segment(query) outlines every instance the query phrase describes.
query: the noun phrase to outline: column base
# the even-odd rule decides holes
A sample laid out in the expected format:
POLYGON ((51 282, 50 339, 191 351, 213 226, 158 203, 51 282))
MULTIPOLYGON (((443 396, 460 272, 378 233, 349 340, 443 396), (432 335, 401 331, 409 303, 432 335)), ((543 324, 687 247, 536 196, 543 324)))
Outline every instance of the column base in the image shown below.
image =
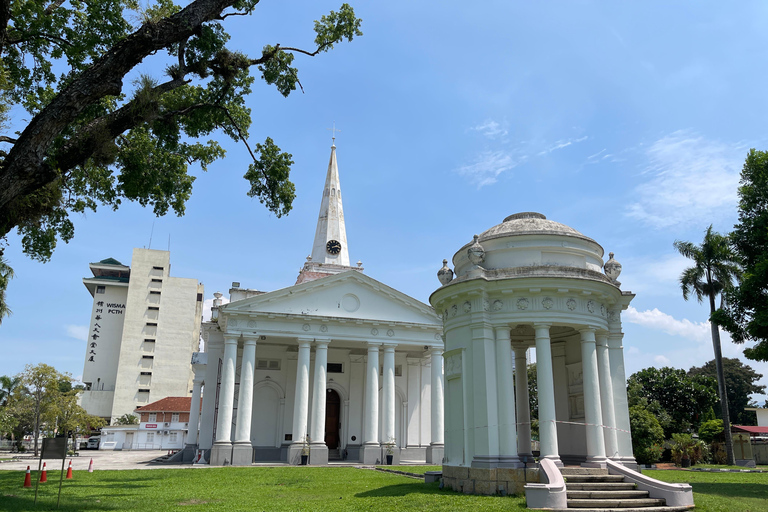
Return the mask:
POLYGON ((494 468, 498 467, 499 461, 499 456, 479 455, 475 455, 471 463, 471 468, 494 468))
POLYGON ((361 447, 360 452, 360 459, 359 459, 362 464, 369 465, 381 464, 381 448, 380 444, 376 443, 370 444, 365 444, 361 447))
POLYGON ((538 466, 532 453, 519 453, 518 458, 524 465, 524 467, 529 468, 534 468, 538 467, 538 466))
POLYGON ((610 459, 621 464, 630 469, 635 471, 639 471, 639 465, 634 457, 619 457, 621 458, 610 459))
POLYGON ((444 444, 432 444, 426 448, 426 463, 434 465, 442 465, 444 457, 444 444))
POLYGON ((586 461, 580 464, 581 467, 590 468, 599 468, 603 469, 607 468, 606 460, 608 459, 604 456, 588 456, 586 461))
POLYGON ((559 456, 560 455, 549 455, 547 456, 540 456, 540 460, 543 459, 547 459, 551 461, 558 467, 564 467, 564 465, 559 456))
POLYGON ((304 446, 302 442, 296 442, 288 446, 287 453, 287 458, 286 462, 290 465, 301 465, 301 457, 304 446))
POLYGON ((197 446, 194 444, 186 444, 182 451, 182 463, 192 463, 195 461, 197 452, 197 446))
POLYGON ((250 466, 253 461, 253 445, 248 441, 244 442, 238 442, 233 445, 232 458, 232 466, 250 466))
POLYGON ((323 444, 310 444, 310 448, 309 459, 308 463, 311 465, 328 465, 328 449, 327 445, 323 444))
POLYGON ((499 458, 498 468, 523 468, 527 465, 521 461, 518 456, 500 455, 499 458))
POLYGON ((215 442, 211 450, 210 461, 210 465, 215 466, 222 466, 231 465, 232 461, 232 444, 227 441, 222 442, 215 442))

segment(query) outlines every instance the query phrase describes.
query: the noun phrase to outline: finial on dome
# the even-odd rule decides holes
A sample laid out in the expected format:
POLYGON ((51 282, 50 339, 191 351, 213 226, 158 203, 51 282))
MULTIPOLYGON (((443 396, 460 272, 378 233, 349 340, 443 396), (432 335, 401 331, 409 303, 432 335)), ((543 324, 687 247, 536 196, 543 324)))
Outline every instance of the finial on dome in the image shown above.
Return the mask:
POLYGON ((454 276, 454 272, 447 266, 448 260, 444 258, 443 263, 443 267, 437 272, 437 276, 439 280, 442 285, 446 285, 452 281, 454 276))
POLYGON ((479 242, 479 235, 475 234, 473 244, 468 248, 467 253, 468 258, 472 264, 478 267, 484 262, 485 250, 479 242))
POLYGON ((617 280, 622 270, 622 265, 614 259, 614 253, 609 251, 609 260, 604 263, 603 267, 605 275, 609 278, 614 285, 618 286, 622 285, 617 280))

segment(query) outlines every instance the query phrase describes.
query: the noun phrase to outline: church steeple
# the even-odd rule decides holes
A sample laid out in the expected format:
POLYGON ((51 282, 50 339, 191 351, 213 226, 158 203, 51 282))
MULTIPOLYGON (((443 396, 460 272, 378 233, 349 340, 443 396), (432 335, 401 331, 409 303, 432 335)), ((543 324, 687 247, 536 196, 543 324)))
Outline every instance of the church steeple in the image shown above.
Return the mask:
POLYGON ((300 272, 296 282, 298 284, 350 270, 363 271, 362 263, 358 262, 356 267, 350 266, 339 176, 334 136, 334 143, 331 147, 331 153, 325 182, 312 251, 300 272))
POLYGON ((311 257, 311 262, 349 266, 349 258, 341 193, 335 143, 331 147, 331 152, 316 230, 311 257))

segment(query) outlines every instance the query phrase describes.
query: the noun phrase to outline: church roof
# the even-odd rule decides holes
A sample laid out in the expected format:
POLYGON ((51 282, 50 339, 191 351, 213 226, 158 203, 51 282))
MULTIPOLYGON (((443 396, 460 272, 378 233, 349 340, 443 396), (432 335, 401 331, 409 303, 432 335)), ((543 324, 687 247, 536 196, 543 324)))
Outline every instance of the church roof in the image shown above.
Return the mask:
POLYGON ((579 238, 596 243, 594 240, 584 235, 578 231, 564 224, 547 219, 545 215, 535 212, 523 212, 511 215, 505 218, 502 223, 492 227, 479 235, 479 242, 494 238, 506 236, 529 235, 543 235, 541 234, 568 236, 579 238))

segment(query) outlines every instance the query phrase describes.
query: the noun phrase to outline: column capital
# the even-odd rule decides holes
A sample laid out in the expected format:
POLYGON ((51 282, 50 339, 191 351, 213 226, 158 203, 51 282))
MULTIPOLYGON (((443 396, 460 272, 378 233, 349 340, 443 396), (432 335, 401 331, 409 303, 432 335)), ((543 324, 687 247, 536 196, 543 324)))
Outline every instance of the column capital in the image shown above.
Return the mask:
POLYGON ((314 340, 314 338, 309 337, 300 337, 296 339, 300 347, 305 345, 309 346, 314 340))
POLYGON ((579 329, 581 336, 581 343, 590 343, 594 344, 596 340, 595 333, 597 328, 590 326, 579 329))
POLYGON ((535 330, 542 329, 549 329, 552 325, 552 323, 549 323, 537 322, 532 324, 535 330))
POLYGON ((367 347, 368 345, 368 350, 370 351, 374 349, 377 351, 382 344, 382 342, 370 341, 366 341, 367 347))
POLYGON ((240 333, 224 333, 224 343, 227 344, 235 344, 237 343, 240 336, 240 333))
POLYGON ((494 326, 494 331, 495 329, 497 339, 500 338, 499 333, 503 333, 506 332, 507 337, 509 340, 511 330, 510 326, 505 324, 505 325, 498 326, 494 326))
POLYGON ((517 358, 526 358, 526 354, 529 347, 526 345, 513 345, 512 348, 515 354, 516 359, 517 358))
POLYGON ((386 353, 390 352, 394 352, 396 347, 397 347, 397 343, 382 343, 382 347, 384 352, 386 353))
POLYGON ((316 339, 314 340, 316 348, 317 349, 327 349, 328 346, 331 341, 330 339, 316 339))
POLYGON ((243 335, 244 345, 250 346, 251 345, 257 345, 258 335, 243 335))
POLYGON ((435 356, 433 355, 438 355, 442 356, 443 352, 444 354, 444 349, 441 347, 430 347, 429 350, 430 355, 435 356))

